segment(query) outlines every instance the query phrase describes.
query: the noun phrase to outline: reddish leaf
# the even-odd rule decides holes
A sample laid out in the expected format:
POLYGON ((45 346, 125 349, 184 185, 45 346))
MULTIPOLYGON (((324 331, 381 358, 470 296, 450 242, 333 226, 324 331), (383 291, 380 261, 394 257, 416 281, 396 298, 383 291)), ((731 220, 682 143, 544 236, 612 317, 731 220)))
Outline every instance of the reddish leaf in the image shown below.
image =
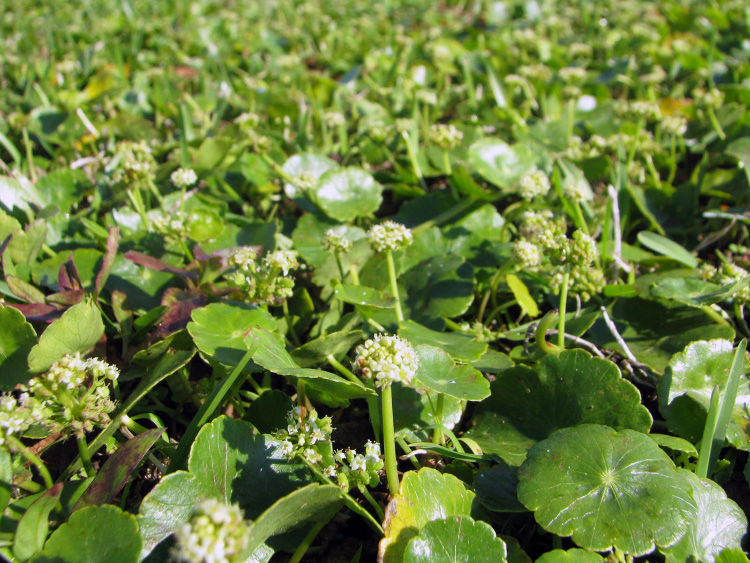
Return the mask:
POLYGON ((72 306, 82 301, 85 295, 85 290, 81 288, 76 289, 71 289, 51 294, 47 296, 47 302, 67 306, 72 306))
POLYGON ((129 251, 124 254, 125 258, 150 269, 176 274, 191 280, 195 281, 196 275, 193 273, 178 267, 170 265, 160 260, 137 251, 129 251))
POLYGON ((6 303, 6 305, 11 306, 21 311, 29 322, 50 322, 62 315, 63 311, 64 310, 52 305, 39 303, 24 304, 6 303))
POLYGON ((73 253, 68 258, 65 263, 61 264, 58 275, 58 285, 61 291, 73 290, 80 289, 82 286, 77 268, 73 259, 73 253))
POLYGON ((73 511, 81 508, 109 503, 125 485, 133 472, 164 431, 164 428, 156 428, 141 433, 120 446, 106 461, 92 482, 75 505, 73 511))
POLYGON ((119 227, 110 227, 106 247, 106 251, 102 260, 101 268, 97 274, 95 282, 95 287, 94 292, 96 298, 107 281, 110 271, 116 257, 119 245, 120 235, 119 227))

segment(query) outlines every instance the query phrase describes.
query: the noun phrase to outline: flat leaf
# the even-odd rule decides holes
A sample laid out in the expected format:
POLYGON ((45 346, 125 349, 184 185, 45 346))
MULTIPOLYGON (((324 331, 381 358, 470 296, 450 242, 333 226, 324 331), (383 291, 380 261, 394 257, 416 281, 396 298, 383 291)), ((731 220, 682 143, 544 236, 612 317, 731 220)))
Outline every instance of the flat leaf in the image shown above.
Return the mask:
POLYGON ((441 474, 432 468, 423 468, 418 471, 412 471, 405 473, 401 482, 398 494, 393 497, 387 507, 384 525, 385 536, 379 543, 379 562, 384 563, 401 563, 409 541, 419 533, 428 522, 454 516, 471 516, 475 501, 475 494, 468 490, 460 480, 450 474, 441 474))
POLYGON ((644 246, 655 252, 672 259, 691 268, 696 268, 698 265, 698 260, 682 246, 667 238, 658 234, 646 231, 642 231, 638 233, 638 241, 644 246))
POLYGON ((605 561, 599 554, 590 552, 582 549, 571 549, 566 551, 562 550, 554 550, 546 553, 537 559, 535 563, 602 563, 605 561))
POLYGON ((527 512, 526 508, 518 501, 517 494, 518 479, 517 468, 504 464, 497 464, 491 467, 481 470, 476 474, 474 482, 474 490, 481 503, 490 510, 498 512, 527 512))
MULTIPOLYGON (((674 354, 680 352, 692 341, 714 339, 734 339, 735 333, 731 327, 718 324, 701 310, 674 303, 637 299, 618 300, 612 308, 610 315, 621 336, 637 359, 659 372, 663 372, 674 354)), ((620 346, 603 321, 599 320, 594 325, 589 333, 588 339, 601 348, 623 352, 620 346)))
POLYGON ((63 486, 60 482, 44 493, 30 505, 19 521, 13 541, 13 553, 20 561, 26 561, 42 549, 46 540, 49 527, 49 515, 59 501, 63 486))
POLYGON ((494 374, 498 374, 504 370, 514 366, 515 365, 513 361, 507 354, 489 349, 477 360, 472 362, 472 365, 477 369, 483 372, 494 374))
POLYGON ((137 563, 143 542, 140 535, 137 521, 135 517, 111 505, 90 507, 74 512, 66 523, 62 524, 50 537, 43 550, 32 559, 32 563, 137 563))
POLYGON ((42 334, 37 345, 33 347, 28 356, 28 364, 31 372, 38 373, 45 371, 66 354, 84 353, 94 346, 100 340, 104 333, 104 326, 99 309, 90 300, 73 306, 49 326, 42 334))
POLYGON ((735 140, 728 145, 725 150, 726 153, 736 158, 740 163, 745 172, 749 186, 750 184, 750 137, 744 137, 735 140))
POLYGON ((296 348, 290 352, 296 363, 303 367, 309 367, 327 362, 327 356, 332 356, 339 361, 348 353, 355 344, 364 340, 364 333, 360 330, 354 330, 352 331, 341 331, 321 336, 315 339, 311 340, 296 348))
POLYGON ((351 167, 349 168, 329 170, 320 177, 314 198, 317 205, 332 219, 343 222, 347 222, 359 217, 370 216, 379 208, 382 202, 383 186, 376 181, 369 172, 358 168, 351 167))
POLYGON ((502 563, 506 563, 506 546, 502 539, 496 537, 494 530, 486 523, 474 520, 468 516, 453 516, 445 519, 430 521, 420 530, 418 536, 411 539, 404 554, 404 563, 472 563, 481 561, 502 563))
MULTIPOLYGON (((429 437, 426 427, 437 423, 435 416, 437 398, 435 393, 429 393, 422 389, 418 390, 411 386, 405 386, 398 381, 392 386, 394 417, 394 426, 397 435, 405 437, 407 441, 414 442, 427 441, 429 437)), ((460 400, 450 396, 445 396, 442 417, 442 424, 449 429, 454 428, 461 418, 463 411, 460 400)))
POLYGON ((460 256, 449 255, 434 257, 422 262, 405 273, 398 284, 404 288, 401 294, 406 315, 408 310, 412 319, 423 324, 428 323, 430 319, 442 317, 452 318, 464 314, 474 300, 474 268, 460 256))
POLYGON ((395 299, 391 296, 375 289, 359 285, 344 285, 334 281, 333 285, 335 294, 337 298, 346 303, 378 308, 391 308, 395 307, 395 299))
POLYGON ((121 445, 106 461, 75 506, 74 511, 85 507, 110 503, 123 487, 153 445, 159 438, 165 429, 157 428, 143 432, 121 445))
MULTIPOLYGON (((340 168, 337 162, 322 155, 311 153, 300 153, 290 157, 282 167, 283 171, 292 178, 296 176, 304 174, 309 175, 317 180, 327 171, 340 168)), ((291 198, 296 198, 300 196, 299 189, 288 182, 284 184, 284 190, 287 196, 291 198)))
POLYGON ((734 501, 728 499, 723 489, 711 479, 700 479, 692 471, 678 470, 692 484, 693 494, 698 510, 697 518, 692 522, 686 535, 671 547, 661 550, 666 556, 666 563, 682 563, 686 561, 697 561, 713 563, 724 549, 740 549, 740 543, 747 530, 747 520, 743 511, 734 501))
POLYGON ((641 403, 640 393, 631 383, 622 378, 616 366, 607 360, 595 358, 583 350, 568 350, 556 355, 545 356, 537 365, 536 370, 522 365, 503 371, 491 385, 491 397, 478 405, 471 430, 466 435, 475 440, 485 453, 496 453, 509 465, 520 465, 529 447, 539 440, 543 440, 559 429, 586 423, 604 424, 619 429, 632 429, 647 433, 652 421, 650 413, 641 403))
POLYGON ((539 309, 525 284, 516 276, 511 274, 505 275, 506 282, 511 290, 519 305, 522 309, 524 313, 533 318, 539 315, 539 309))
POLYGON ((504 190, 510 190, 523 175, 534 170, 539 160, 539 156, 525 143, 510 145, 498 139, 487 138, 478 141, 471 145, 468 151, 468 163, 471 171, 477 173, 486 180, 504 190))
POLYGON ((349 399, 375 395, 374 391, 364 386, 345 379, 332 373, 317 369, 300 367, 286 350, 283 339, 279 335, 258 327, 249 331, 245 340, 248 344, 251 340, 256 340, 260 343, 252 357, 257 364, 274 373, 301 378, 314 387, 339 397, 349 399))
MULTIPOLYGON (((697 442, 702 434, 714 386, 718 385, 721 391, 725 391, 734 355, 734 348, 732 342, 725 340, 702 341, 689 344, 682 353, 675 354, 670 361, 666 373, 658 382, 659 407, 671 430, 686 439, 697 442)), ((750 449, 750 438, 747 431, 750 426, 750 378, 747 373, 748 363, 745 364, 745 374, 741 376, 739 389, 726 434, 727 440, 737 448, 750 449)))
POLYGON ((247 553, 253 553, 271 536, 286 532, 312 520, 325 521, 344 505, 344 492, 339 486, 313 483, 295 491, 279 499, 256 519, 248 533, 248 542, 247 553))
POLYGON ((478 360, 487 352, 488 344, 476 341, 471 335, 454 332, 438 332, 411 320, 407 320, 399 326, 398 335, 406 339, 414 346, 425 344, 438 347, 451 356, 454 360, 464 362, 472 362, 478 360))
POLYGON ((529 509, 535 511, 535 519, 547 531, 563 536, 570 536, 580 547, 603 552, 614 547, 634 556, 650 553, 656 545, 663 547, 673 545, 686 533, 697 512, 690 482, 678 472, 669 458, 647 435, 631 430, 616 431, 611 428, 595 424, 585 424, 559 430, 530 449, 526 460, 519 470, 518 498, 529 509))
POLYGON ((473 401, 480 401, 489 396, 490 392, 490 384, 479 371, 469 365, 456 365, 450 356, 440 348, 426 345, 420 345, 415 348, 420 361, 416 377, 417 381, 433 391, 454 397, 462 400, 473 401))
POLYGON ((279 498, 293 491, 305 482, 309 473, 304 467, 291 462, 279 452, 280 443, 270 437, 257 434, 250 423, 221 416, 202 428, 193 444, 188 464, 188 471, 177 471, 165 477, 143 500, 138 518, 144 542, 143 556, 147 555, 157 544, 189 520, 195 505, 206 498, 215 498, 225 503, 237 502, 244 511, 246 518, 254 520, 279 498))
POLYGON ((721 286, 695 278, 682 277, 661 279, 656 282, 650 290, 652 297, 670 299, 694 307, 702 307, 731 299, 733 295, 750 285, 750 275, 738 281, 721 286))
POLYGON ((257 430, 263 434, 270 434, 280 429, 286 429, 287 423, 287 413, 292 410, 293 406, 292 399, 282 391, 275 389, 264 391, 257 399, 253 400, 247 409, 245 414, 244 419, 252 424, 257 430))
POLYGON ((247 350, 244 340, 247 330, 253 327, 262 327, 269 330, 276 330, 276 320, 265 310, 243 303, 212 303, 204 307, 193 311, 191 315, 192 321, 187 325, 187 329, 201 354, 212 359, 226 367, 232 369, 239 363, 247 350))
POLYGON ((745 553, 740 549, 724 549, 721 553, 716 559, 715 563, 749 563, 750 561, 745 553))
POLYGON ((29 380, 27 356, 36 343, 36 333, 31 324, 27 322, 23 314, 13 307, 0 305, 0 390, 7 391, 13 390, 17 384, 24 383, 29 380))

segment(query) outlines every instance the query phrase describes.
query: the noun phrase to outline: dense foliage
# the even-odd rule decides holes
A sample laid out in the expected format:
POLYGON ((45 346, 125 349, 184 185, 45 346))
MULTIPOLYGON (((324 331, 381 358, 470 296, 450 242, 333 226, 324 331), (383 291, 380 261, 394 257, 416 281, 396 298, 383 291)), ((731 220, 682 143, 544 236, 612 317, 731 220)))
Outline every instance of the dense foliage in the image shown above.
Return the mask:
POLYGON ((743 0, 459 1, 320 2, 312 0, 194 2, 119 0, 40 2, 21 0, 5 4, 0 22, 0 507, 0 553, 10 561, 74 563, 327 561, 440 562, 746 562, 750 429, 746 305, 750 299, 750 9, 743 0))

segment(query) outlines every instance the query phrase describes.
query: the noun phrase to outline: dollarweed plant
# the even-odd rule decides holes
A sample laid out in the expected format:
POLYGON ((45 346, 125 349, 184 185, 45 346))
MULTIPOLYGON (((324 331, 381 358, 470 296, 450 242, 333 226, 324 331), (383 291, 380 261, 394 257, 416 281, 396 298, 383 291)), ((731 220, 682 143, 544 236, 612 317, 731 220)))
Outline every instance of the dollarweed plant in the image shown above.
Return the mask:
POLYGON ((746 306, 750 300, 750 12, 746 2, 488 0, 444 1, 244 2, 20 1, 3 6, 0 30, 0 559, 34 563, 217 563, 325 561, 543 563, 745 563, 750 502, 750 384, 746 306))

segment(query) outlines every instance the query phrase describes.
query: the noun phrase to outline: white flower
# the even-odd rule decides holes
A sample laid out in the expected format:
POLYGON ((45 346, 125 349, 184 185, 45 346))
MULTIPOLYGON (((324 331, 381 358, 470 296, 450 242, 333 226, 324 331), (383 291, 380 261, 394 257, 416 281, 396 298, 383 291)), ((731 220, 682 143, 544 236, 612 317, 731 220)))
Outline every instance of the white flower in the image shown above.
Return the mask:
POLYGON ((344 236, 343 234, 332 228, 326 231, 322 243, 324 248, 325 248, 331 252, 341 254, 348 253, 351 249, 351 241, 344 236))
POLYGON ((248 246, 244 246, 234 249, 228 258, 227 261, 230 266, 236 267, 244 271, 254 271, 257 267, 256 258, 257 260, 257 254, 253 248, 248 246))
POLYGON ((519 181, 519 192, 522 198, 530 202, 534 197, 547 195, 550 189, 550 183, 549 179, 545 173, 538 170, 523 175, 519 181))
POLYGON ((170 177, 172 184, 179 188, 186 188, 191 186, 197 182, 197 176, 194 170, 190 169, 180 168, 173 172, 170 177))
POLYGON ((430 127, 429 134, 430 141, 436 144, 440 147, 447 150, 452 149, 459 145, 463 138, 463 134, 454 124, 435 124, 430 127))
POLYGON ((677 136, 682 136, 687 132, 688 122, 685 117, 677 115, 664 117, 661 123, 661 128, 665 133, 677 136))
POLYGON ((513 243, 513 248, 516 258, 521 265, 527 268, 532 268, 541 264, 542 258, 542 253, 537 245, 528 241, 522 240, 518 240, 513 243))
POLYGON ((563 187, 563 192, 565 196, 572 201, 579 202, 589 201, 594 198, 589 185, 583 180, 574 181, 565 183, 563 187))
POLYGON ((273 252, 268 254, 264 257, 264 261, 267 267, 271 268, 280 269, 283 273, 286 276, 290 270, 299 268, 299 264, 295 255, 289 251, 280 250, 280 251, 273 252))
POLYGON ((357 355, 354 362, 355 367, 359 369, 363 375, 368 378, 373 377, 377 387, 388 387, 395 381, 399 381, 407 385, 411 383, 417 372, 419 361, 415 351, 408 341, 398 336, 393 336, 378 334, 373 338, 358 346, 356 350, 357 355))
POLYGON ((178 528, 175 534, 176 543, 170 552, 177 561, 188 563, 237 563, 247 544, 249 525, 244 519, 238 504, 226 505, 215 499, 208 499, 197 506, 193 516, 189 522, 178 528))
POLYGON ((397 223, 386 219, 382 224, 371 227, 367 233, 368 240, 373 249, 378 252, 383 252, 387 250, 394 251, 405 248, 411 245, 413 241, 413 237, 411 231, 403 225, 397 223))

